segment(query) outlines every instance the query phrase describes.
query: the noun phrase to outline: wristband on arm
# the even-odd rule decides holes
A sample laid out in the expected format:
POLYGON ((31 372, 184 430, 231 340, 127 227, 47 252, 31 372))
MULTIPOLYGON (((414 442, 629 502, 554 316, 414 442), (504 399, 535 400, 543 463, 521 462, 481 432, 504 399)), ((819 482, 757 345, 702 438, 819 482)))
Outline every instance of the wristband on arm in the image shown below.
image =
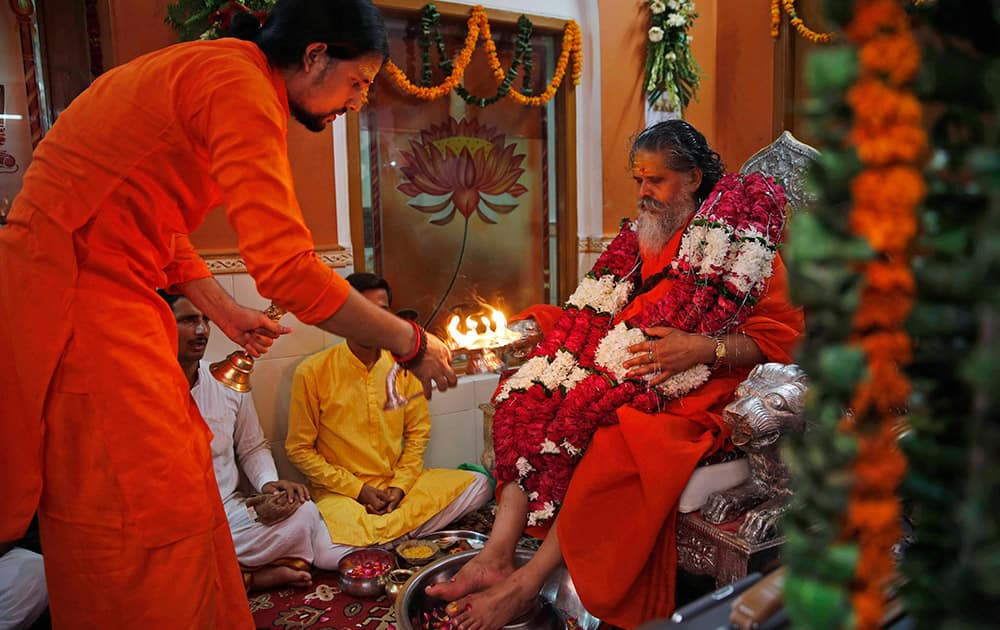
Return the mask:
POLYGON ((426 353, 427 345, 427 336, 425 330, 413 321, 407 322, 414 327, 416 334, 417 345, 410 354, 403 356, 392 355, 394 359, 403 369, 409 370, 420 362, 426 353))

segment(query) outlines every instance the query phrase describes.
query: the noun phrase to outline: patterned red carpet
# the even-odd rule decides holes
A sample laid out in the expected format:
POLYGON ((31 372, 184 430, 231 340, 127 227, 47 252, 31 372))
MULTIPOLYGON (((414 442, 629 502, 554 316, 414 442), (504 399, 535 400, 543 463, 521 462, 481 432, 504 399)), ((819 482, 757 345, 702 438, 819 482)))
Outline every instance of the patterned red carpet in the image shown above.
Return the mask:
POLYGON ((384 594, 375 599, 359 599, 342 592, 337 584, 337 574, 333 572, 323 572, 314 576, 313 585, 310 589, 283 589, 255 594, 250 597, 250 605, 257 628, 305 629, 370 630, 395 630, 395 616, 391 605, 384 594))
MULTIPOLYGON (((295 630, 304 629, 327 630, 395 630, 395 615, 391 604, 385 594, 373 599, 361 599, 342 592, 338 585, 338 574, 334 572, 321 572, 314 575, 312 588, 306 589, 286 588, 251 594, 250 605, 257 628, 295 630)), ((494 502, 452 524, 448 529, 458 529, 489 533, 492 526, 494 504, 494 502)), ((522 541, 526 546, 536 548, 540 540, 522 541)))

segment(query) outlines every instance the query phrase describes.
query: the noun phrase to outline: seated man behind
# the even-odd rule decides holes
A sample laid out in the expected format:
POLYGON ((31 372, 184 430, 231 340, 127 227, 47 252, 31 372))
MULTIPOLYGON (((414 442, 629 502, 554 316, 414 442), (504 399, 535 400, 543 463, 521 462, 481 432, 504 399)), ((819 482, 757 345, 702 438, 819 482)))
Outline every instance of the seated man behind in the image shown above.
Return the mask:
POLYGON ((191 386, 191 395, 212 434, 211 448, 215 475, 247 590, 265 589, 287 584, 298 587, 311 586, 310 563, 322 569, 335 570, 340 559, 349 550, 332 545, 326 528, 304 485, 279 479, 273 459, 260 426, 251 394, 237 392, 224 386, 211 375, 208 362, 202 361, 207 345, 210 330, 207 317, 185 297, 160 291, 160 295, 171 305, 178 328, 178 358, 191 386), (279 495, 282 501, 300 504, 288 517, 268 526, 251 517, 246 496, 237 490, 240 469, 258 492, 279 495))
MULTIPOLYGON (((516 480, 501 464, 521 453, 516 465, 530 475, 503 486, 494 527, 485 548, 450 581, 426 587, 429 596, 452 602, 448 610, 463 629, 490 630, 503 626, 534 600, 548 576, 565 561, 584 606, 609 625, 631 628, 651 619, 668 617, 673 608, 676 561, 675 525, 678 499, 698 461, 723 447, 729 431, 721 412, 751 368, 762 361, 789 362, 793 346, 804 329, 803 314, 788 301, 786 271, 778 255, 768 267, 762 292, 741 323, 712 336, 662 324, 645 324, 643 317, 664 305, 685 276, 670 273, 694 214, 723 176, 723 165, 702 134, 682 120, 670 120, 645 129, 633 142, 630 160, 638 198, 636 227, 637 261, 629 249, 615 250, 624 233, 604 253, 621 258, 626 279, 638 270, 637 286, 612 323, 637 321, 647 339, 627 347, 612 372, 627 370, 629 379, 646 379, 651 387, 690 369, 699 370, 708 380, 677 397, 649 402, 648 387, 635 386, 635 397, 617 397, 625 386, 585 407, 571 405, 572 396, 589 389, 597 392, 608 376, 589 368, 584 374, 597 385, 570 384, 556 406, 556 421, 530 416, 530 399, 500 402, 493 426, 498 479, 516 480), (540 549, 526 565, 515 570, 512 553, 524 526, 543 523, 551 526, 540 549), (531 512, 528 505, 539 500, 539 491, 525 491, 524 480, 536 483, 536 489, 567 488, 540 511, 531 512), (574 427, 585 427, 570 445, 552 436, 574 427), (502 404, 521 413, 501 415, 502 404), (567 462, 571 464, 545 469, 542 464, 567 462)), ((564 351, 572 342, 559 320, 540 345, 564 351)), ((709 309, 685 308, 680 310, 695 329, 706 322, 709 309)), ((779 211, 784 198, 772 189, 767 191, 779 211)), ((513 387, 511 377, 494 400, 513 387)), ((524 392, 534 381, 516 384, 524 392)))
MULTIPOLYGON (((335 543, 360 547, 389 542, 406 535, 417 536, 434 531, 486 503, 492 492, 486 476, 465 471, 423 468, 423 455, 430 436, 431 420, 420 382, 411 373, 400 371, 394 382, 400 395, 408 401, 402 407, 386 411, 387 377, 395 364, 389 352, 376 347, 367 347, 350 338, 343 343, 309 357, 298 366, 293 379, 286 450, 289 458, 307 477, 310 489, 335 543)), ((388 310, 391 303, 391 289, 384 279, 369 273, 354 273, 347 278, 352 286, 374 303, 388 310)))
POLYGON ((42 555, 12 543, 0 543, 0 630, 13 630, 31 627, 46 610, 48 603, 48 594, 42 555))

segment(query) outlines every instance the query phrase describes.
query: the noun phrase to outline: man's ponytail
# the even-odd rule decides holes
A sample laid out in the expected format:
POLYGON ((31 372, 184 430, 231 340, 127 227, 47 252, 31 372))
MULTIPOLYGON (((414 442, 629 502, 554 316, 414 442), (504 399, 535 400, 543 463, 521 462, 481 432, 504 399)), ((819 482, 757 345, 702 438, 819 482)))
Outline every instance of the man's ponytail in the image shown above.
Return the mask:
POLYGON ((234 14, 231 20, 230 27, 230 35, 239 39, 250 41, 255 41, 261 29, 261 25, 257 18, 252 14, 244 11, 239 11, 234 14))

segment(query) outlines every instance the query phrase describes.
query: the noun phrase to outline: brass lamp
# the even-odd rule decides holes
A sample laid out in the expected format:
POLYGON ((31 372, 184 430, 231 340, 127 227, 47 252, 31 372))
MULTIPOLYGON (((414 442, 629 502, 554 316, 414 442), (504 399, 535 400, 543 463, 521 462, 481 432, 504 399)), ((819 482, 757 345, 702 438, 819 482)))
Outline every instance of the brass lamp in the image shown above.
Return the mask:
MULTIPOLYGON (((241 393, 249 392, 252 388, 250 378, 255 361, 247 352, 241 349, 231 353, 224 359, 210 365, 210 373, 220 382, 227 387, 241 393)), ((276 323, 287 311, 273 303, 264 312, 267 317, 276 323)))

